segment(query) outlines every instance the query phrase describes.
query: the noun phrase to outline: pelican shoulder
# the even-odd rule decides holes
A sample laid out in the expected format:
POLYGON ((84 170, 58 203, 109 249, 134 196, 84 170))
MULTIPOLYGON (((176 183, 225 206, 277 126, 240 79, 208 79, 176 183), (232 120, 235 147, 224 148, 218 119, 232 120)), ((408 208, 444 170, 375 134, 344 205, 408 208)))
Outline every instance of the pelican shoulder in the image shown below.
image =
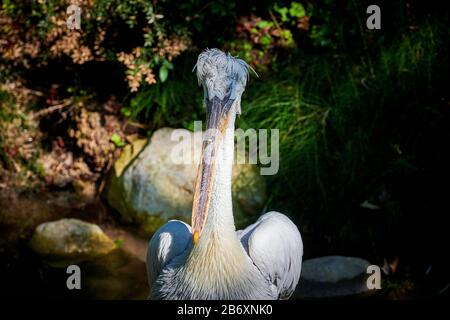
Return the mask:
POLYGON ((277 293, 279 299, 287 299, 291 296, 297 285, 300 277, 303 252, 303 242, 299 231, 295 224, 285 215, 277 212, 268 212, 260 217, 257 222, 238 232, 238 235, 246 251, 263 276, 273 285, 277 293))

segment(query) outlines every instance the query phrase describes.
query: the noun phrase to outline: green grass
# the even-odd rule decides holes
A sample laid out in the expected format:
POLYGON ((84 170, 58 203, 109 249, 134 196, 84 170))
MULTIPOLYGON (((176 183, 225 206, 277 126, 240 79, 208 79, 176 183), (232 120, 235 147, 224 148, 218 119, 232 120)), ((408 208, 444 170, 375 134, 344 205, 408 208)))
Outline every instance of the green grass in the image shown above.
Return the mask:
POLYGON ((403 34, 393 44, 381 46, 372 56, 361 57, 360 61, 343 56, 305 57, 300 66, 286 70, 267 79, 260 79, 250 85, 244 96, 243 115, 239 123, 243 128, 280 128, 280 171, 278 175, 268 178, 272 193, 268 208, 286 211, 305 224, 311 223, 314 229, 335 237, 346 238, 345 226, 360 203, 371 196, 379 186, 395 177, 401 179, 433 167, 432 154, 425 158, 431 146, 443 138, 435 133, 437 123, 441 117, 442 79, 446 77, 445 50, 441 49, 446 35, 438 34, 439 27, 423 24, 417 31, 403 34))
POLYGON ((161 83, 159 82, 154 85, 148 86, 137 94, 130 102, 129 106, 126 110, 131 118, 147 124, 153 129, 166 126, 193 128, 193 121, 204 117, 204 111, 202 107, 202 101, 203 95, 201 90, 198 86, 195 74, 192 70, 191 62, 196 60, 193 56, 189 55, 177 61, 175 72, 172 72, 167 82, 161 83))

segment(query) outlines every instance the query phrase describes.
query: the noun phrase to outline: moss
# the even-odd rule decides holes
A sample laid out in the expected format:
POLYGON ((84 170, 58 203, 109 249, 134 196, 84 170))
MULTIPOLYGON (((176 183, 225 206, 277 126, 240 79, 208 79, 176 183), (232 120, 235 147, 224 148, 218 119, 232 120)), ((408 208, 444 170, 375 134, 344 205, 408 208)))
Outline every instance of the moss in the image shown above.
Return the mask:
POLYGON ((121 176, 123 172, 126 168, 132 161, 142 150, 149 141, 146 139, 140 139, 136 137, 131 140, 131 144, 126 145, 123 149, 120 156, 114 164, 114 175, 117 177, 121 176))

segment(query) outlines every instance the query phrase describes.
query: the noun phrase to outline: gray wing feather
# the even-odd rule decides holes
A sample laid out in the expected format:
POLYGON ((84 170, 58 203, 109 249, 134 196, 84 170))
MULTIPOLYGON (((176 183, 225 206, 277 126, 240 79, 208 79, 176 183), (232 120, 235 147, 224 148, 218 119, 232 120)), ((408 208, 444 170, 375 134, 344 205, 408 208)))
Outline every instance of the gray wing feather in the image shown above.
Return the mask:
POLYGON ((150 289, 163 268, 174 258, 184 252, 192 241, 191 227, 182 221, 175 220, 171 220, 160 228, 153 236, 149 243, 146 260, 147 262, 147 273, 150 289))
POLYGON ((289 218, 282 214, 277 212, 269 212, 259 218, 257 222, 243 230, 238 232, 241 242, 252 260, 265 278, 271 282, 278 294, 279 299, 288 299, 294 291, 298 283, 300 277, 303 251, 303 245, 300 233, 296 226, 289 218))

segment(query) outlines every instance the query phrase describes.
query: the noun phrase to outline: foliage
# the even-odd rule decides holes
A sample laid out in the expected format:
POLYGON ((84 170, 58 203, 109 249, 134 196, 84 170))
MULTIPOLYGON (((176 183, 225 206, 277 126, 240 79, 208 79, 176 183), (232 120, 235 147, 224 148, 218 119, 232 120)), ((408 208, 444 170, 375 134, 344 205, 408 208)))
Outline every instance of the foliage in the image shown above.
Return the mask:
POLYGON ((193 121, 199 119, 204 115, 204 111, 202 107, 202 95, 198 87, 195 76, 192 72, 192 62, 196 57, 192 55, 188 55, 178 61, 178 71, 174 74, 172 79, 166 83, 157 83, 151 86, 146 86, 132 98, 128 106, 123 107, 121 111, 123 115, 132 120, 137 120, 148 125, 151 130, 165 125, 174 126, 192 127, 193 121))
MULTIPOLYGON (((296 207, 298 217, 306 228, 317 230, 333 239, 335 249, 346 243, 353 243, 362 236, 369 237, 374 224, 353 225, 363 221, 354 217, 360 203, 367 199, 378 201, 379 190, 387 187, 388 202, 400 201, 402 213, 406 206, 412 216, 426 210, 423 199, 410 199, 411 194, 429 194, 419 182, 423 179, 440 180, 438 172, 449 172, 442 167, 442 162, 434 163, 433 159, 447 159, 443 150, 438 147, 450 134, 443 132, 443 118, 448 119, 449 113, 443 113, 442 105, 447 98, 442 98, 442 80, 448 69, 448 64, 441 65, 442 58, 448 53, 444 49, 445 37, 440 28, 426 22, 412 32, 403 34, 390 46, 381 46, 378 54, 372 58, 363 57, 357 65, 347 57, 329 56, 311 57, 303 61, 304 65, 283 72, 262 84, 250 86, 241 123, 243 127, 280 128, 280 172, 269 180, 274 189, 270 207, 288 212, 296 207), (306 66, 308 72, 298 72, 306 66), (411 182, 411 177, 416 177, 417 181, 411 182)), ((403 220, 395 216, 397 211, 389 210, 396 229, 403 220)), ((382 201, 386 209, 392 205, 382 201)))
POLYGON ((170 61, 188 48, 190 41, 186 28, 179 25, 172 27, 163 21, 164 14, 158 13, 150 2, 141 0, 115 1, 104 0, 98 1, 84 0, 70 1, 52 0, 54 1, 16 2, 4 1, 0 14, 1 26, 0 30, 1 58, 0 63, 5 70, 9 67, 29 69, 46 65, 56 59, 68 57, 72 63, 81 65, 91 61, 119 61, 127 67, 126 77, 131 91, 136 91, 143 81, 152 84, 156 82, 154 69, 159 69, 160 80, 164 82, 173 66, 170 61), (66 24, 66 9, 71 3, 81 7, 81 29, 70 30, 66 24), (129 33, 137 35, 127 39, 129 33), (123 25, 120 30, 115 27, 123 25))
POLYGON ((42 172, 42 169, 36 161, 40 154, 41 150, 38 141, 40 134, 36 128, 36 120, 29 116, 28 111, 29 106, 35 103, 36 98, 32 91, 26 88, 21 83, 0 84, 0 185, 20 187, 36 185, 38 179, 42 172))
POLYGON ((309 21, 310 17, 301 3, 295 2, 291 2, 289 6, 280 7, 277 3, 267 11, 268 18, 264 19, 254 15, 241 17, 236 28, 238 38, 230 42, 228 46, 229 50, 236 53, 251 64, 262 70, 266 70, 268 66, 275 62, 277 54, 280 49, 292 48, 296 45, 293 35, 292 29, 299 29, 305 32, 309 30, 309 21))
POLYGON ((126 144, 118 134, 114 133, 111 137, 111 141, 118 147, 122 147, 126 144))

